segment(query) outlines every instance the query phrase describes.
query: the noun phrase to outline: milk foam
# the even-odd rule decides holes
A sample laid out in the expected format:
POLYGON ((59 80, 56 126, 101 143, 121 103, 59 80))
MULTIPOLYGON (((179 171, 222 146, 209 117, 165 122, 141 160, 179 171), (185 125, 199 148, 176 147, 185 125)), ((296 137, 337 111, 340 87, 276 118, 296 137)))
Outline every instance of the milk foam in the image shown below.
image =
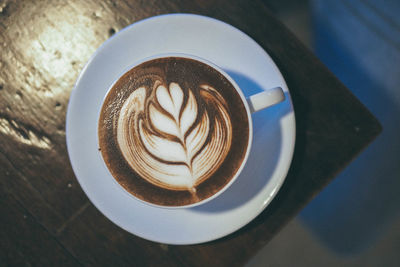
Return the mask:
POLYGON ((124 103, 121 109, 117 124, 117 143, 126 161, 139 175, 153 184, 165 188, 177 190, 191 190, 212 175, 222 163, 229 151, 232 141, 232 125, 227 108, 227 104, 221 95, 213 87, 206 85, 201 85, 196 94, 189 87, 184 91, 178 83, 163 84, 156 80, 154 88, 141 87, 134 90, 124 103))

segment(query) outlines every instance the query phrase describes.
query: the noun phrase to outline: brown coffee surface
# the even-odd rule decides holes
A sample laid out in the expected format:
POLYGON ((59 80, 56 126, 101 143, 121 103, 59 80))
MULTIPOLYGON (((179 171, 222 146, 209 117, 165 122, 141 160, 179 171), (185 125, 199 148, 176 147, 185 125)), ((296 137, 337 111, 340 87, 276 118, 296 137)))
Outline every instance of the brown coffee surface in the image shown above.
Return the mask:
POLYGON ((249 124, 246 109, 233 85, 219 72, 206 64, 192 59, 177 57, 167 57, 148 61, 133 68, 123 75, 113 86, 108 93, 101 109, 98 132, 100 150, 105 163, 115 180, 127 191, 138 198, 154 204, 166 206, 179 206, 193 204, 209 197, 221 190, 235 175, 244 160, 249 140, 249 124))

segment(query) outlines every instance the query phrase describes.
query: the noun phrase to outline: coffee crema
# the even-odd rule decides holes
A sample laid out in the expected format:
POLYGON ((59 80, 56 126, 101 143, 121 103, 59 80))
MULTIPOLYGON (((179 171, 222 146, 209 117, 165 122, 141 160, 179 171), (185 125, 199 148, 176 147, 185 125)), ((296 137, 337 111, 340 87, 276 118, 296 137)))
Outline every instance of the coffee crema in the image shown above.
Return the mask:
POLYGON ((166 206, 179 206, 192 204, 212 196, 224 187, 235 175, 245 157, 249 139, 249 124, 246 110, 239 95, 233 85, 220 73, 208 65, 196 60, 180 57, 167 57, 148 61, 135 67, 123 75, 110 90, 103 104, 99 121, 99 146, 105 163, 116 181, 130 193, 140 199, 154 204, 166 206))

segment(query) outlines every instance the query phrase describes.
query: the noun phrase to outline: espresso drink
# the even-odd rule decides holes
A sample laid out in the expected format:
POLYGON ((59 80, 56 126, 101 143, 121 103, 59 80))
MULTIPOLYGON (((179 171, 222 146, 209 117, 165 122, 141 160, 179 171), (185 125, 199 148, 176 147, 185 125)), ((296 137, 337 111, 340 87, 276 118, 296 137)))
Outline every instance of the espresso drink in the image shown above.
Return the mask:
POLYGON ((232 84, 220 73, 208 65, 193 59, 177 57, 166 57, 148 61, 135 67, 123 75, 110 90, 104 101, 100 115, 98 132, 100 149, 105 163, 116 181, 134 196, 147 202, 165 206, 179 206, 192 204, 212 196, 224 187, 235 175, 244 160, 249 140, 249 125, 247 112, 241 98, 232 84))

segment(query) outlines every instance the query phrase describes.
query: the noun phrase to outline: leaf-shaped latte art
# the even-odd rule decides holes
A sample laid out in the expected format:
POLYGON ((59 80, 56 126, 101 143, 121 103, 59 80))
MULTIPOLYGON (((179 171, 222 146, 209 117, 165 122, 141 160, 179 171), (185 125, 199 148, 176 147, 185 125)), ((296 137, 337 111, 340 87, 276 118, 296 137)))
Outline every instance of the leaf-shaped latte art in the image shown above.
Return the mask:
POLYGON ((195 187, 211 176, 219 167, 228 153, 232 140, 232 128, 225 101, 215 89, 207 85, 201 85, 196 94, 189 88, 183 90, 179 84, 172 82, 166 86, 157 80, 155 88, 149 88, 141 87, 135 90, 126 100, 122 107, 117 124, 117 141, 123 156, 130 166, 142 177, 153 184, 165 188, 175 190, 188 190, 195 191, 195 187))

